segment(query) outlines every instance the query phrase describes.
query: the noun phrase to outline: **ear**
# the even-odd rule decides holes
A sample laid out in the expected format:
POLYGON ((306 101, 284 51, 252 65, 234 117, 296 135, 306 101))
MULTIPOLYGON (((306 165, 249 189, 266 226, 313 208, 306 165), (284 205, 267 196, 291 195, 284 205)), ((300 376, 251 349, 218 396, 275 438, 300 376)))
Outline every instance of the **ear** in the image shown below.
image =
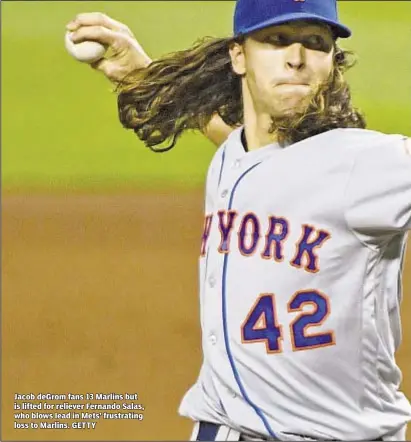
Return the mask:
POLYGON ((233 70, 236 74, 241 76, 245 75, 246 70, 245 67, 245 62, 244 45, 240 43, 236 42, 234 42, 230 48, 229 51, 230 56, 233 70))

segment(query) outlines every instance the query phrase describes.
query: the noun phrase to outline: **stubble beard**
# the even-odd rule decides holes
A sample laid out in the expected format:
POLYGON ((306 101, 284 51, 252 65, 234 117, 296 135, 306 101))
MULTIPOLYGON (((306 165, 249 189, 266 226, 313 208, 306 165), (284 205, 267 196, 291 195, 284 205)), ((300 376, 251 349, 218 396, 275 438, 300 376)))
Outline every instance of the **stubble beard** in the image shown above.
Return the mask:
MULTIPOLYGON (((329 104, 329 95, 333 87, 333 82, 332 78, 312 87, 310 92, 299 100, 293 105, 287 106, 285 101, 279 106, 277 106, 277 110, 271 113, 271 123, 269 133, 274 134, 282 133, 279 139, 281 145, 281 140, 284 140, 284 144, 290 144, 295 141, 291 134, 299 133, 300 129, 305 132, 310 136, 310 132, 304 126, 307 121, 307 117, 317 115, 323 115, 328 112, 327 103, 329 104), (278 111, 280 106, 283 110, 278 111)), ((311 125, 314 121, 313 133, 316 133, 322 129, 315 126, 315 119, 311 119, 311 125)), ((290 101, 297 99, 291 98, 290 101)))

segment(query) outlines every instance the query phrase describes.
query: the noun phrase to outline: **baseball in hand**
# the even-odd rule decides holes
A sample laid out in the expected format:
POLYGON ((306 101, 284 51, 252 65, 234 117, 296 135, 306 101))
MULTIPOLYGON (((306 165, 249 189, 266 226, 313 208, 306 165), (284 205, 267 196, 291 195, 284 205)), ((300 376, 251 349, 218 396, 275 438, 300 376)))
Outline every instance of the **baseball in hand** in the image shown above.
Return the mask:
POLYGON ((65 39, 65 46, 70 55, 71 55, 77 60, 81 62, 88 63, 92 63, 97 61, 104 57, 106 49, 103 45, 97 42, 91 41, 86 41, 79 43, 73 43, 70 37, 71 32, 66 32, 65 39))

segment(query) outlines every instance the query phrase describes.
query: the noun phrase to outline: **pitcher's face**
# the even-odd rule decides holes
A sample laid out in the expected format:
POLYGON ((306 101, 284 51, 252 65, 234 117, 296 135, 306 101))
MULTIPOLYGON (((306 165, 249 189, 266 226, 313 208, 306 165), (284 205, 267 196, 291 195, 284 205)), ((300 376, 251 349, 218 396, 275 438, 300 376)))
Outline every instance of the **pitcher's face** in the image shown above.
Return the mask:
POLYGON ((247 37, 243 44, 235 43, 230 51, 233 68, 235 72, 243 77, 243 87, 247 88, 253 102, 256 113, 263 113, 278 117, 292 114, 306 105, 318 86, 329 79, 333 69, 334 39, 329 27, 320 23, 304 21, 297 21, 286 24, 270 27, 254 33, 247 37))

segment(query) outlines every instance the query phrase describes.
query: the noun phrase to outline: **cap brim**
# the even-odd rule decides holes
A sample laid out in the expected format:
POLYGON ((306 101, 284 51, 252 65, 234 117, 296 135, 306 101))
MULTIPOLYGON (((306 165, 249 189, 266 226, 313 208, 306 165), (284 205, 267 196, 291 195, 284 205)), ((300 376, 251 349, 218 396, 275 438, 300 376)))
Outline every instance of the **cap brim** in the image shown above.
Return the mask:
POLYGON ((282 24, 286 22, 290 22, 300 20, 307 20, 318 21, 327 24, 333 28, 336 37, 341 38, 346 38, 350 37, 352 33, 349 28, 339 23, 332 20, 327 19, 321 16, 315 14, 301 13, 293 13, 289 14, 285 14, 280 17, 274 17, 265 21, 254 26, 249 27, 237 33, 236 36, 243 35, 263 29, 272 26, 282 24))

